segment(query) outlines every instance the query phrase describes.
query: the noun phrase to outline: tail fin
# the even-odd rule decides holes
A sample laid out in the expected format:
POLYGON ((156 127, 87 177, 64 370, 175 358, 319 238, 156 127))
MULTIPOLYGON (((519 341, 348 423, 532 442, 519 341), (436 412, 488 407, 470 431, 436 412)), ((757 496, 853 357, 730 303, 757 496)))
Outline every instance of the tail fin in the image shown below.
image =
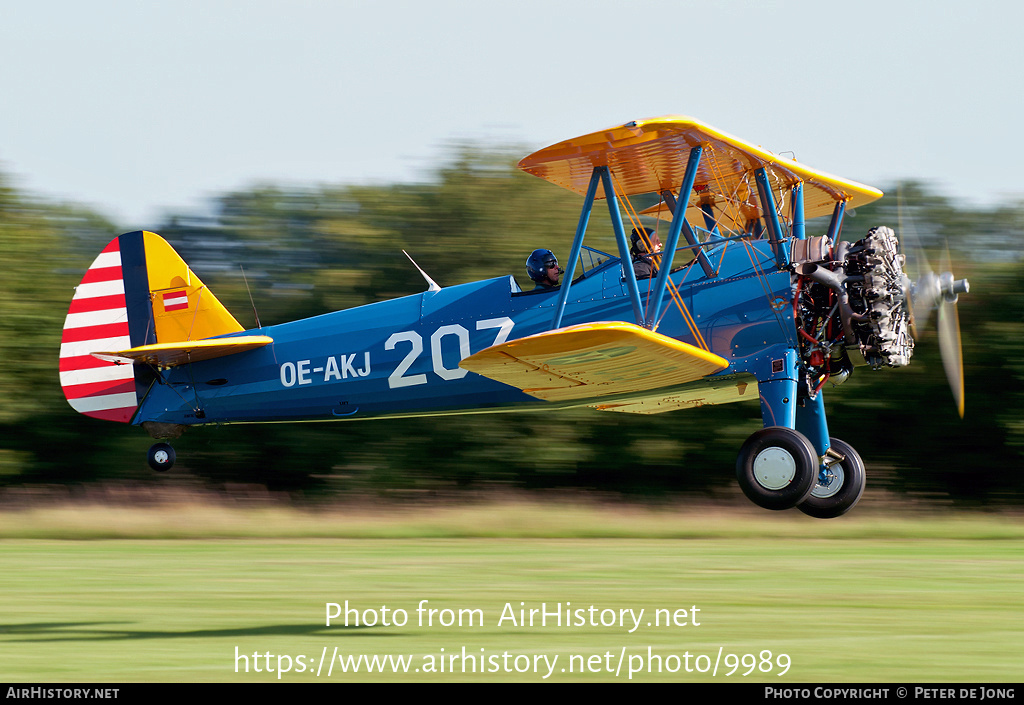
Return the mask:
POLYGON ((93 352, 125 349, 148 344, 196 340, 244 330, 165 240, 151 232, 138 231, 119 236, 108 244, 88 269, 72 300, 64 325, 60 356, 60 381, 66 397, 75 410, 90 417, 129 423, 146 389, 148 373, 133 365, 101 360, 93 356, 93 352))

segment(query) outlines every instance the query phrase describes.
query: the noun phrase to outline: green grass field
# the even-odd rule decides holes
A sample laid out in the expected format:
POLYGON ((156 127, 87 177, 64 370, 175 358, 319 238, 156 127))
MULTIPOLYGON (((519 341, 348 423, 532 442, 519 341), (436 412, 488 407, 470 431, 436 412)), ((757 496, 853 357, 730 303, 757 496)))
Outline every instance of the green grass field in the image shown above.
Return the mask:
POLYGON ((2 620, 0 624, 0 681, 178 682, 455 680, 552 682, 621 681, 632 680, 806 682, 1020 681, 1024 670, 1024 521, 1006 516, 925 516, 891 519, 867 513, 846 520, 819 522, 792 513, 676 512, 560 505, 506 504, 454 509, 366 509, 352 513, 227 509, 206 504, 142 509, 92 507, 2 512, 0 522, 2 620), (403 626, 325 624, 326 604, 347 602, 366 616, 402 621, 403 626), (342 672, 342 659, 361 655, 405 658, 408 672, 395 673, 389 661, 382 672, 342 672), (519 624, 519 609, 541 608, 578 610, 582 624, 519 624), (417 606, 434 609, 432 625, 420 624, 417 606), (499 622, 507 603, 517 619, 499 622))

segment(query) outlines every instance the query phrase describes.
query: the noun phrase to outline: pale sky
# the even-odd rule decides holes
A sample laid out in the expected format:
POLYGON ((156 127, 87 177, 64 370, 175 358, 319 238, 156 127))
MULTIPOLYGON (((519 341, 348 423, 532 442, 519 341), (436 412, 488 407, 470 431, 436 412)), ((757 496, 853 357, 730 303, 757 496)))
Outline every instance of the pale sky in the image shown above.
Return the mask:
POLYGON ((524 144, 529 150, 630 120, 668 114, 684 114, 816 168, 880 187, 903 176, 931 181, 944 193, 970 204, 1024 197, 1017 132, 1024 61, 1024 3, 1005 1, 732 2, 564 0, 371 2, 312 0, 216 0, 161 2, 143 0, 0 0, 0 167, 19 188, 47 198, 72 200, 92 206, 127 228, 154 226, 165 211, 198 212, 210 196, 266 182, 294 184, 405 182, 424 178, 445 154, 445 144, 462 140, 524 144))

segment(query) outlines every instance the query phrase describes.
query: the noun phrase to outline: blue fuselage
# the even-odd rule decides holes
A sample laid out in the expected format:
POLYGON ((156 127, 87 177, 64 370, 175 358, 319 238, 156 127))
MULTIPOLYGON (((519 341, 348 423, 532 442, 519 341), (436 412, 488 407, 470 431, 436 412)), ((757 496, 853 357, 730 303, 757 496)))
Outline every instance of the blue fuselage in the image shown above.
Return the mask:
MULTIPOLYGON (((499 343, 552 329, 558 298, 557 291, 521 292, 509 276, 454 286, 252 331, 274 338, 272 346, 167 370, 154 382, 132 423, 150 421, 188 425, 211 423, 342 420, 392 416, 496 411, 551 406, 517 389, 459 368, 461 359, 499 343)), ((671 279, 711 351, 731 361, 722 375, 749 373, 762 382, 772 375, 765 362, 769 349, 796 348, 789 273, 776 270, 774 256, 765 240, 720 245, 707 253, 718 274, 707 278, 698 266, 689 265, 672 273, 671 279)), ((635 321, 619 258, 612 258, 580 275, 571 287, 561 326, 600 321, 635 321)), ((699 344, 675 303, 667 302, 657 332, 685 342, 699 344)), ((654 306, 645 295, 653 280, 638 282, 644 306, 654 306)))

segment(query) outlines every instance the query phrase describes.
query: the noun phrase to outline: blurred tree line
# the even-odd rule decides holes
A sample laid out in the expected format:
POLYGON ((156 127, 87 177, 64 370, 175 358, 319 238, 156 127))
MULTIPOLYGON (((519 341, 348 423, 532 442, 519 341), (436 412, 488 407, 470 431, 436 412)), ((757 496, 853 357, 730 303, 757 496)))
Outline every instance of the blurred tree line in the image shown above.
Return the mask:
MULTIPOLYGON (((0 247, 5 263, 0 289, 0 486, 52 483, 77 485, 102 480, 144 480, 155 485, 199 482, 216 487, 253 483, 311 498, 353 492, 403 493, 468 488, 567 488, 606 491, 650 499, 715 492, 734 483, 735 456, 744 439, 761 425, 758 404, 746 403, 652 416, 603 413, 591 410, 292 425, 237 425, 193 429, 177 442, 178 464, 169 475, 156 475, 147 468, 144 453, 152 441, 138 428, 80 417, 66 404, 59 385, 57 363, 63 320, 75 286, 99 250, 120 231, 114 224, 87 209, 42 201, 20 192, 0 173, 0 247)), ((567 258, 581 203, 580 197, 516 170, 515 151, 453 144, 448 161, 427 182, 379 186, 259 187, 218 197, 211 215, 177 213, 153 229, 165 237, 246 327, 255 327, 254 306, 264 326, 425 290, 425 283, 402 253, 403 248, 442 286, 511 273, 526 287, 525 258, 537 246, 567 258)), ((920 336, 912 366, 899 371, 858 369, 849 382, 826 395, 832 433, 855 446, 868 463, 869 486, 882 484, 896 491, 972 503, 1019 504, 1024 500, 1024 483, 1019 472, 1024 437, 1024 202, 977 209, 959 205, 919 183, 901 184, 902 209, 891 195, 862 209, 845 225, 844 238, 856 241, 874 224, 911 224, 932 252, 948 241, 958 276, 968 276, 973 290, 960 303, 967 388, 966 418, 958 420, 939 360, 934 332, 920 336)), ((587 243, 610 252, 615 249, 603 207, 592 217, 587 243)))

